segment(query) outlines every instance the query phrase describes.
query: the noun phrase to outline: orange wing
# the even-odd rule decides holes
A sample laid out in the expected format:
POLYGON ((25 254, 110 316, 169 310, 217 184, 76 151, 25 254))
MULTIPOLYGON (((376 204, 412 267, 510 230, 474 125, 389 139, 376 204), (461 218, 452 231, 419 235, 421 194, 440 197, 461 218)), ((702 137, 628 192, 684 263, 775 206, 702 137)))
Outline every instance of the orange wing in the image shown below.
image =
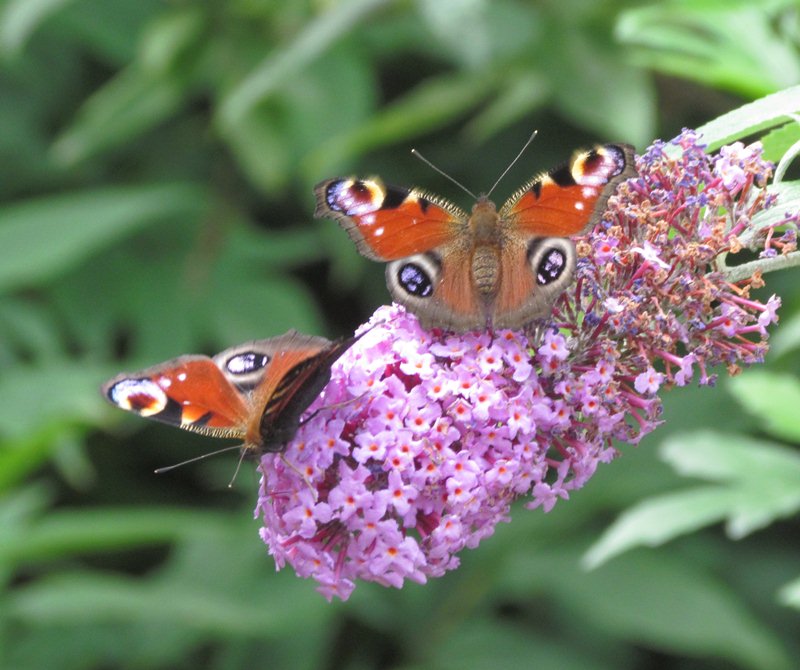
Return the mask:
POLYGON ((346 230, 362 255, 373 260, 390 261, 429 251, 454 239, 466 225, 467 214, 450 203, 417 190, 384 185, 379 179, 362 180, 351 178, 336 178, 322 182, 315 187, 317 203, 315 217, 332 217, 346 230))
POLYGON ((297 431, 301 415, 315 399, 330 378, 330 366, 356 341, 356 337, 334 342, 322 338, 289 331, 282 336, 249 342, 226 350, 212 358, 192 355, 180 357, 136 373, 118 375, 103 386, 103 395, 113 404, 121 409, 188 430, 217 437, 244 439, 246 449, 256 451, 281 451, 297 431))
POLYGON ((112 404, 145 417, 196 432, 222 437, 244 438, 251 409, 243 396, 227 378, 211 358, 203 356, 183 356, 133 374, 123 373, 106 383, 102 390, 103 394, 112 404))
POLYGON ((301 416, 317 397, 330 379, 332 364, 361 336, 348 338, 332 342, 320 338, 293 333, 275 339, 274 346, 275 353, 263 381, 254 391, 254 403, 261 411, 251 422, 248 431, 248 441, 258 442, 264 451, 281 451, 286 442, 292 439, 299 428, 301 416))
POLYGON ((604 211, 608 199, 620 182, 635 175, 633 148, 628 145, 608 144, 586 152, 577 152, 568 163, 533 179, 516 192, 501 208, 500 217, 510 219, 519 230, 539 236, 565 237, 578 234, 590 227, 604 211))

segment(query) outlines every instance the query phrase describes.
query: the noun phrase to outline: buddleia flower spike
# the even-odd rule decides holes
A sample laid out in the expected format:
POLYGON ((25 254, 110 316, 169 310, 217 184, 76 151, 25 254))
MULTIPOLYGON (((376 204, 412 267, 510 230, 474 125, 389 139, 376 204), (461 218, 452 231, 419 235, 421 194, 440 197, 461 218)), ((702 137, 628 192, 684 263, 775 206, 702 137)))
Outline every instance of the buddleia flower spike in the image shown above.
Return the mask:
POLYGON ((638 176, 622 183, 601 220, 577 241, 576 279, 554 303, 551 315, 520 330, 475 331, 458 334, 421 328, 416 318, 399 306, 381 307, 371 319, 372 329, 335 363, 324 395, 326 404, 358 398, 303 425, 284 454, 297 471, 272 454, 261 456, 261 491, 256 513, 263 521, 262 536, 279 567, 288 564, 301 576, 314 578, 325 597, 347 599, 359 579, 399 588, 408 580, 423 582, 458 567, 461 550, 475 547, 509 516, 510 503, 519 498, 546 512, 586 484, 599 465, 615 459, 621 446, 635 444, 659 425, 662 390, 691 383, 714 384, 716 366, 723 365, 731 372, 764 359, 769 325, 777 320, 778 297, 759 302, 749 292, 762 283, 760 270, 734 281, 718 261, 747 244, 761 243, 763 259, 795 254, 797 214, 787 217, 780 228, 756 226, 757 214, 775 203, 763 190, 771 171, 758 146, 733 145, 709 157, 691 130, 669 143, 656 142, 637 161, 638 176))

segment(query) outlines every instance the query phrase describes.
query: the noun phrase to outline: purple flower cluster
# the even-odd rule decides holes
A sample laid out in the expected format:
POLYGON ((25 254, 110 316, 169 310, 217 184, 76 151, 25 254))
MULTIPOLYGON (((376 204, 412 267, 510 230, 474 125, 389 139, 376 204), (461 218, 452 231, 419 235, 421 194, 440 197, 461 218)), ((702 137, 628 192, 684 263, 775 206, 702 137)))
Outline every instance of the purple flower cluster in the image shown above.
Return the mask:
MULTIPOLYGON (((284 455, 263 455, 261 492, 256 514, 264 517, 262 536, 280 568, 288 562, 300 576, 313 577, 326 597, 348 598, 358 578, 400 588, 406 579, 423 582, 458 566, 458 552, 492 534, 497 523, 507 521, 511 502, 525 496, 529 507, 550 510, 558 499, 583 486, 599 465, 617 455, 612 442, 634 443, 657 426, 661 405, 657 393, 665 385, 684 385, 697 373, 701 385, 714 381, 709 369, 723 362, 731 369, 761 360, 765 351, 766 326, 776 320, 777 297, 763 304, 748 296, 759 277, 734 285, 712 266, 719 255, 740 249, 739 237, 758 210, 769 204, 761 189, 771 171, 757 147, 728 146, 717 158, 708 157, 688 130, 671 144, 654 144, 638 162, 639 177, 626 182, 611 199, 605 219, 578 243, 580 259, 575 286, 557 300, 550 324, 532 324, 528 330, 457 334, 421 330, 415 317, 399 306, 381 307, 364 328, 369 330, 333 367, 331 381, 284 455)), ((779 239, 769 230, 761 236, 772 249, 791 250, 793 232, 779 239)))

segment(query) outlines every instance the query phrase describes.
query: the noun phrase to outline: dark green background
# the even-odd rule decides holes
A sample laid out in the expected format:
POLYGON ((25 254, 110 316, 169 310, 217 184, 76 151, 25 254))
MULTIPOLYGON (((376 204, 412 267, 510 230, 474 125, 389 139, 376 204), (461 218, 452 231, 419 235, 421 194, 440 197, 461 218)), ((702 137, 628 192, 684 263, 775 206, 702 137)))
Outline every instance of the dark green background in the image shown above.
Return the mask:
MULTIPOLYGON (((345 335, 388 299, 380 267, 362 259, 336 224, 312 219, 314 182, 340 173, 379 174, 389 182, 422 186, 469 207, 468 198, 408 153, 413 146, 474 191, 488 189, 534 128, 539 137, 497 190, 500 200, 533 174, 566 159, 574 148, 598 141, 628 141, 642 151, 655 137, 669 138, 757 97, 800 82, 798 3, 724 0, 688 2, 468 0, 274 2, 269 0, 3 0, 0 4, 0 595, 0 668, 559 668, 792 668, 800 654, 799 611, 778 602, 778 590, 800 573, 797 516, 734 543, 716 525, 656 548, 631 551, 588 574, 579 567, 582 554, 621 511, 647 496, 690 486, 656 458, 661 439, 694 428, 763 435, 763 416, 743 411, 723 381, 717 388, 681 388, 666 393, 665 426, 611 465, 603 466, 588 486, 547 515, 522 509, 477 550, 463 552, 463 568, 425 586, 409 585, 398 591, 360 583, 349 602, 329 604, 288 570, 276 575, 252 518, 258 478, 246 463, 232 491, 226 488, 237 461, 232 453, 156 477, 152 470, 214 448, 210 440, 134 419, 104 404, 96 389, 106 377, 186 352, 208 352, 294 328, 327 336, 345 335)), ((769 276, 770 288, 784 296, 783 324, 790 324, 800 304, 796 278, 789 272, 769 276)), ((771 370, 796 374, 798 330, 788 330, 771 370)))

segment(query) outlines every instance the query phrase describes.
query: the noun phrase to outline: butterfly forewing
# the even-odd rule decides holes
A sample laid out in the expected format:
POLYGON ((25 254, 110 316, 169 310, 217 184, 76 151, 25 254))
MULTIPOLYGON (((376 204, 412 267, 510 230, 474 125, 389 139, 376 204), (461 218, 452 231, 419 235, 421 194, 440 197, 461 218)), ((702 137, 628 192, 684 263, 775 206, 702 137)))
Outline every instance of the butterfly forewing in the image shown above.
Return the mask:
POLYGON ((297 432, 300 417, 330 379, 330 367, 357 338, 335 342, 290 331, 280 337, 253 341, 225 350, 213 358, 202 356, 183 356, 136 373, 119 375, 103 386, 102 392, 109 401, 122 409, 185 429, 214 436, 244 439, 243 448, 252 452, 281 451, 297 432))
POLYGON ((251 410, 247 401, 229 381, 212 359, 204 356, 184 356, 133 374, 122 374, 109 381, 103 388, 103 393, 108 400, 122 409, 136 413, 142 416, 197 432, 223 437, 243 438, 251 410))
POLYGON ((317 217, 329 216, 337 221, 348 233, 362 255, 374 260, 385 261, 395 260, 426 251, 445 243, 458 234, 458 229, 466 226, 466 214, 450 203, 417 190, 385 185, 378 179, 338 178, 322 182, 315 187, 317 206, 315 213, 317 217))
POLYGON ((504 205, 500 211, 500 216, 509 218, 521 229, 542 236, 564 237, 578 234, 588 228, 604 210, 607 199, 621 181, 635 175, 633 168, 633 149, 627 145, 605 145, 586 152, 576 152, 570 162, 532 180, 516 192, 504 205))

